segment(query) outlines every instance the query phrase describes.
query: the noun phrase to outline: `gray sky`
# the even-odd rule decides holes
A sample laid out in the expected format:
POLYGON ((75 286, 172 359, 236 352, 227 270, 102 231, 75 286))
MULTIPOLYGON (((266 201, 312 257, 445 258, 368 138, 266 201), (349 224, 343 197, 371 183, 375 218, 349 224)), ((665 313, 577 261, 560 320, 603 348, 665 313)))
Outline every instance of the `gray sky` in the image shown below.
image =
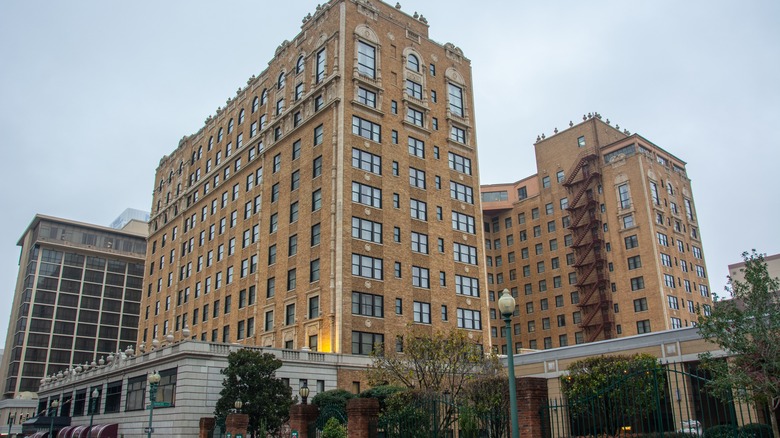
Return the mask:
MULTIPOLYGON (((402 0, 404 12, 420 11, 429 21, 432 40, 455 43, 472 62, 482 184, 512 182, 534 173, 533 144, 537 135, 562 129, 592 110, 663 147, 688 162, 712 290, 723 290, 728 264, 740 261, 741 252, 753 248, 770 254, 780 252, 780 232, 775 224, 780 216, 777 174, 780 146, 774 125, 780 118, 780 2, 772 0, 529 1, 402 0)), ((302 17, 316 9, 316 0, 275 2, 265 0, 210 2, 198 0, 74 1, 0 0, 0 149, 7 170, 0 172, 0 204, 8 209, 0 217, 0 297, 9 304, 18 272, 18 238, 37 212, 106 226, 127 207, 150 210, 155 169, 161 157, 175 149, 181 136, 192 134, 252 75, 263 71, 279 43, 298 34, 302 17)), ((9 309, 0 305, 0 342, 4 342, 9 309)))

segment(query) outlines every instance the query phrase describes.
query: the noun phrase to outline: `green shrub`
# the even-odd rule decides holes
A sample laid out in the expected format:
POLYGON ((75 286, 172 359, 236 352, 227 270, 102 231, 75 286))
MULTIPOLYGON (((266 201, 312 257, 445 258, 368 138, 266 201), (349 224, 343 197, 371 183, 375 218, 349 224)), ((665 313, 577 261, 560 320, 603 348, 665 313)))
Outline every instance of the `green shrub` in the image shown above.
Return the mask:
POLYGON ((705 430, 704 437, 707 438, 733 438, 737 436, 738 430, 736 426, 729 424, 725 424, 723 425, 719 425, 713 426, 705 430))
POLYGON ((771 425, 756 423, 752 423, 742 426, 739 430, 741 438, 772 438, 773 434, 771 425))
POLYGON ((355 395, 343 389, 336 389, 334 390, 325 391, 316 395, 312 399, 312 404, 318 407, 320 411, 320 416, 325 415, 336 418, 341 422, 347 419, 346 406, 348 400, 355 397, 355 395))
POLYGON ((335 418, 330 418, 327 422, 321 434, 321 438, 347 438, 347 430, 345 426, 341 425, 339 421, 335 418))
POLYGON ((386 405, 387 399, 390 396, 396 393, 406 391, 407 388, 398 386, 388 385, 381 385, 379 386, 373 387, 362 392, 359 395, 360 398, 374 398, 378 400, 381 410, 384 410, 386 405))

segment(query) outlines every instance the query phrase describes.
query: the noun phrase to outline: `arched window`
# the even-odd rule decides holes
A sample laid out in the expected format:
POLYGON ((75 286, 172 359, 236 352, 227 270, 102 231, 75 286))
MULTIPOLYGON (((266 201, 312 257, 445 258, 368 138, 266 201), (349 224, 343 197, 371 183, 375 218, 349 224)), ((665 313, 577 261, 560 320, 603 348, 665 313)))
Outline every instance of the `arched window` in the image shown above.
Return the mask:
POLYGON ((268 94, 267 89, 264 89, 262 92, 260 102, 261 105, 265 105, 267 101, 268 94))
POLYGON ((222 141, 223 135, 223 128, 219 128, 218 132, 217 141, 218 143, 222 141))
POLYGON ((213 147, 214 139, 212 135, 209 139, 208 144, 208 148, 209 152, 213 147))
POLYGON ((304 68, 304 58, 302 54, 298 59, 296 65, 296 74, 299 74, 303 72, 304 68))
POLYGON ((229 120, 228 127, 228 134, 230 134, 233 130, 234 124, 234 120, 232 118, 229 120))
POLYGON ((197 155, 197 159, 200 159, 202 156, 202 146, 199 146, 197 155))
POLYGON ((251 109, 252 113, 254 113, 258 110, 259 106, 259 99, 256 95, 253 100, 251 109))
POLYGON ((278 89, 282 89, 285 85, 285 73, 283 72, 281 72, 278 78, 277 83, 277 87, 278 89))
POLYGON ((238 123, 239 125, 244 122, 245 110, 243 109, 241 109, 239 113, 238 119, 238 123))
POLYGON ((419 72, 419 60, 416 55, 412 54, 409 54, 407 58, 407 68, 408 68, 416 72, 419 72))

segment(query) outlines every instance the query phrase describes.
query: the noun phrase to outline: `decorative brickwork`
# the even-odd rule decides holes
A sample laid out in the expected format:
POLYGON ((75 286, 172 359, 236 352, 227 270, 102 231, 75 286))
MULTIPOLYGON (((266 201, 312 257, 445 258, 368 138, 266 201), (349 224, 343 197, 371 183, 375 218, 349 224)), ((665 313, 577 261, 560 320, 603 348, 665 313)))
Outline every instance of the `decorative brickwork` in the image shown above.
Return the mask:
POLYGON ((215 425, 215 419, 212 417, 202 417, 199 422, 199 438, 210 438, 210 432, 214 429, 215 425))
POLYGON ((226 432, 234 436, 237 434, 247 435, 247 432, 249 419, 247 414, 229 414, 226 419, 226 432))
POLYGON ((373 438, 377 436, 376 426, 380 407, 377 399, 369 398, 354 398, 347 401, 348 433, 349 438, 373 438))
POLYGON ((298 404, 292 406, 290 409, 290 418, 289 423, 292 431, 298 431, 298 438, 308 438, 308 428, 309 424, 315 421, 319 413, 319 410, 316 406, 307 404, 307 405, 298 404))
POLYGON ((541 418, 539 414, 540 408, 546 404, 547 400, 547 380, 543 378, 529 378, 516 378, 519 435, 526 438, 542 438, 543 432, 541 418))

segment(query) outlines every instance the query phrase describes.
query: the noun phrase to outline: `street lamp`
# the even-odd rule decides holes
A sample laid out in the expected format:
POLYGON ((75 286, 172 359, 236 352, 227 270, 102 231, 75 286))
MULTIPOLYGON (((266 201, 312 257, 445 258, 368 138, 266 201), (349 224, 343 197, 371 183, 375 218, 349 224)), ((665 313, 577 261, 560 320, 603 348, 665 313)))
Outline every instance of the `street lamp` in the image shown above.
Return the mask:
POLYGON ((59 401, 57 400, 52 400, 50 404, 50 422, 49 437, 52 437, 53 433, 53 431, 54 415, 51 415, 51 411, 53 410, 53 414, 57 414, 57 409, 59 406, 59 401))
POLYGON ((299 395, 301 396, 302 400, 302 405, 306 405, 307 403, 307 399, 309 395, 309 391, 310 391, 307 385, 307 382, 304 381, 299 389, 299 395))
POLYGON ((511 318, 515 309, 516 302, 508 289, 504 289, 502 295, 498 301, 499 310, 506 324, 506 336, 508 359, 509 389, 510 401, 511 429, 513 438, 519 438, 516 390, 516 386, 514 368, 514 355, 512 345, 511 318))
POLYGON ((152 424, 154 407, 156 402, 156 397, 159 381, 160 383, 161 378, 160 374, 155 371, 147 377, 150 388, 149 390, 150 406, 149 422, 147 430, 147 437, 151 438, 152 434, 152 424))
POLYGON ((90 401, 89 405, 90 413, 90 422, 88 432, 88 434, 91 434, 91 429, 93 425, 93 420, 96 407, 95 405, 100 394, 97 389, 93 389, 90 395, 90 401))
POLYGON ((234 406, 236 411, 236 413, 240 413, 243 403, 240 399, 239 399, 234 402, 234 406))

